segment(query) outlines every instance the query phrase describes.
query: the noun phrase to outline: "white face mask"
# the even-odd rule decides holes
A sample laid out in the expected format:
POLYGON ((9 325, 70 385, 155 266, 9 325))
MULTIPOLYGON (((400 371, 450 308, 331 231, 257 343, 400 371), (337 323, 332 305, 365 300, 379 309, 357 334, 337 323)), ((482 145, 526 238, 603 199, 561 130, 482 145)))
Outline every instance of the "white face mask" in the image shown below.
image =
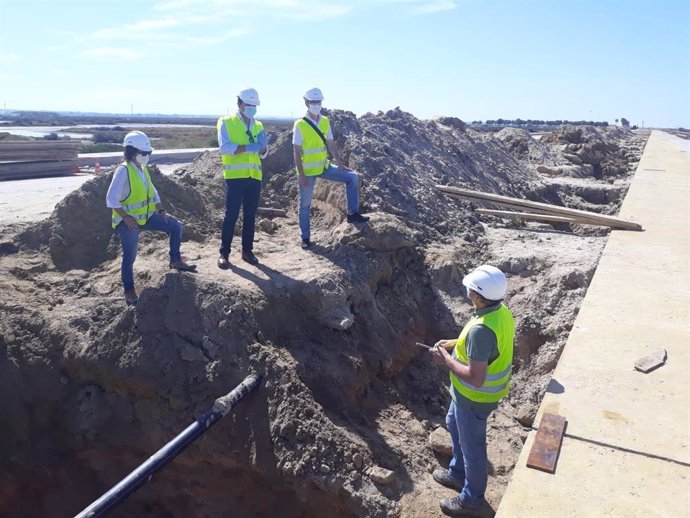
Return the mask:
POLYGON ((150 155, 143 155, 139 154, 137 159, 140 164, 142 165, 146 165, 149 161, 150 155))
POLYGON ((320 104, 309 104, 308 109, 309 112, 314 115, 319 115, 322 109, 322 105, 320 104))

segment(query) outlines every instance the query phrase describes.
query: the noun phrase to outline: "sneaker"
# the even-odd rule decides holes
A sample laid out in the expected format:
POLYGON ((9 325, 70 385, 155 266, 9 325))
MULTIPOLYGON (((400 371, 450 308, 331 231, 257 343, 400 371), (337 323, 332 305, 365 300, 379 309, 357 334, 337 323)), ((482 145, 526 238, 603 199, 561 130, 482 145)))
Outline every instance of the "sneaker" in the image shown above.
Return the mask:
POLYGON ((368 222, 370 218, 366 216, 361 215, 359 212, 355 212, 355 213, 348 215, 347 218, 348 223, 363 223, 368 222))
POLYGON ((254 252, 250 251, 243 250, 242 253, 242 260, 252 265, 255 265, 259 263, 259 261, 253 253, 254 252))
POLYGON ((308 239, 302 239, 301 244, 301 248, 304 250, 308 250, 311 246, 312 244, 310 240, 308 239))
POLYGON ((464 506, 459 495, 453 498, 441 500, 440 503, 440 507, 443 513, 449 516, 471 516, 477 517, 481 516, 481 508, 472 508, 464 506))
POLYGON ((135 289, 129 290, 124 292, 125 300, 127 305, 135 305, 138 301, 138 295, 135 289))
POLYGON ((190 264, 187 263, 182 260, 180 260, 169 264, 171 269, 175 269, 179 271, 194 272, 196 272, 196 265, 190 264))
POLYGON ((217 265, 220 269, 225 270, 229 269, 230 265, 228 257, 228 255, 220 255, 220 256, 217 262, 217 265))
POLYGON ((463 489, 464 483, 464 479, 453 477, 449 474, 448 470, 438 469, 433 472, 432 476, 434 481, 446 487, 460 491, 463 489))

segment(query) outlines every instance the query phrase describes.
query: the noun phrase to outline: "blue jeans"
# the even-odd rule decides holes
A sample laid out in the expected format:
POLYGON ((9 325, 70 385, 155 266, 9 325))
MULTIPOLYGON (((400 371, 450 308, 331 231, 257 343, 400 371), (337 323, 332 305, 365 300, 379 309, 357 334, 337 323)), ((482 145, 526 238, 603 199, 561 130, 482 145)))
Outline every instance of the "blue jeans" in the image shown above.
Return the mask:
POLYGON ((169 253, 170 257, 170 262, 176 262, 181 259, 180 248, 182 233, 182 224, 177 220, 171 216, 167 216, 167 223, 163 216, 157 213, 153 213, 150 217, 146 224, 135 229, 129 229, 124 222, 120 222, 116 229, 121 241, 123 253, 121 271, 123 287, 125 291, 130 291, 134 289, 133 265, 136 258, 139 235, 140 231, 157 231, 169 233, 170 239, 170 249, 169 253))
POLYGON ((347 206, 347 211, 348 215, 352 214, 359 211, 358 176, 356 172, 339 168, 330 165, 321 175, 313 176, 307 176, 308 183, 308 187, 302 187, 298 176, 298 181, 300 192, 299 221, 301 234, 302 239, 310 239, 310 209, 315 182, 317 178, 344 183, 346 184, 347 206))
POLYGON ((220 254, 224 256, 229 255, 236 222, 239 214, 241 204, 243 208, 242 243, 242 251, 252 251, 254 238, 256 213, 259 203, 261 187, 261 181, 251 178, 225 179, 226 199, 225 217, 222 228, 220 254))
POLYGON ((460 494, 461 501, 466 507, 477 508, 483 506, 488 476, 488 462, 486 440, 487 419, 492 411, 482 411, 457 405, 452 400, 446 418, 446 424, 451 436, 453 457, 449 465, 448 472, 450 476, 464 481, 464 486, 460 494))

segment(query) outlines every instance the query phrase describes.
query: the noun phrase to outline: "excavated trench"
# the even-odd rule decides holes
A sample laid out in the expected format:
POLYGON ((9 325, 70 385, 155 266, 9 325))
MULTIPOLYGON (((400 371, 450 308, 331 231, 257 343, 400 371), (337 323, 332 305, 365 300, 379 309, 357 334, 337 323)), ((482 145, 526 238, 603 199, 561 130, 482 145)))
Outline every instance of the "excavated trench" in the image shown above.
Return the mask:
MULTIPOLYGON (((235 260, 229 273, 214 267, 222 203, 217 157, 209 152, 171 178, 153 175, 164 202, 186 223, 183 253, 199 264, 199 275, 165 272, 165 237, 143 236, 135 269, 141 298, 136 308, 125 308, 120 296, 118 246, 102 208, 109 177, 96 178, 61 202, 50 219, 38 225, 8 227, 0 231, 0 285, 6 295, 0 303, 0 396, 7 423, 0 430, 0 516, 71 516, 83 508, 185 427, 251 371, 263 375, 262 385, 229 415, 117 509, 111 516, 189 517, 338 516, 440 516, 437 501, 452 494, 430 481, 429 470, 448 461, 446 454, 429 446, 429 436, 443 432, 447 378, 414 343, 454 337, 471 312, 458 283, 465 272, 483 261, 498 265, 510 276, 509 299, 518 323, 513 391, 489 421, 490 484, 487 499, 495 510, 605 244, 606 234, 573 227, 561 232, 544 225, 481 224, 468 206, 440 197, 432 187, 440 182, 544 200, 555 195, 575 206, 601 205, 600 212, 614 213, 624 194, 602 197, 595 192, 625 192, 624 173, 603 185, 579 177, 541 178, 525 156, 517 156, 497 139, 467 131, 459 120, 419 121, 399 110, 356 118, 349 113, 335 112, 336 136, 350 166, 366 173, 364 202, 373 220, 360 228, 343 222, 344 195, 340 186, 317 186, 313 220, 315 251, 307 253, 299 249, 295 214, 297 190, 291 175, 289 134, 279 134, 267 161, 262 205, 288 210, 288 218, 260 219, 255 250, 262 263, 254 268, 235 260)), ((514 149, 538 151, 545 165, 554 166, 556 152, 531 141, 514 149)))

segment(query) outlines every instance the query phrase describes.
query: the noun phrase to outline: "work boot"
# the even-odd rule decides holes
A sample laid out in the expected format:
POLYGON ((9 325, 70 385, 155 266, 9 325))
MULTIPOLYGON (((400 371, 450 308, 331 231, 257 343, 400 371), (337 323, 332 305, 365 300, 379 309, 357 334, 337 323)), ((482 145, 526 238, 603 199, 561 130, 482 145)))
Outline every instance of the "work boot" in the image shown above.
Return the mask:
POLYGON ((226 270, 230 268, 230 264, 228 256, 229 255, 225 255, 221 254, 217 262, 217 266, 222 270, 226 270))
POLYGON ((464 516, 477 517, 481 516, 481 508, 472 508, 464 506, 459 495, 453 498, 441 500, 440 503, 440 507, 443 513, 449 516, 464 516))
POLYGON ((252 251, 247 250, 243 250, 242 253, 242 260, 252 265, 260 264, 259 263, 259 261, 253 253, 252 251))
POLYGON ((308 239, 302 239, 301 244, 301 248, 304 250, 308 250, 311 246, 312 244, 310 240, 308 239))
POLYGON ((181 259, 170 263, 170 268, 180 271, 192 272, 196 272, 196 265, 186 263, 186 262, 181 259))
POLYGON ((464 485, 464 479, 453 477, 449 474, 448 470, 438 469, 433 472, 432 476, 434 481, 446 487, 457 490, 457 491, 461 491, 464 485))
POLYGON ((125 296, 125 300, 127 305, 135 305, 138 301, 138 295, 135 289, 125 291, 124 296, 125 296))
POLYGON ((370 218, 366 216, 361 215, 359 212, 356 212, 348 215, 347 218, 348 223, 364 223, 368 222, 370 218))

